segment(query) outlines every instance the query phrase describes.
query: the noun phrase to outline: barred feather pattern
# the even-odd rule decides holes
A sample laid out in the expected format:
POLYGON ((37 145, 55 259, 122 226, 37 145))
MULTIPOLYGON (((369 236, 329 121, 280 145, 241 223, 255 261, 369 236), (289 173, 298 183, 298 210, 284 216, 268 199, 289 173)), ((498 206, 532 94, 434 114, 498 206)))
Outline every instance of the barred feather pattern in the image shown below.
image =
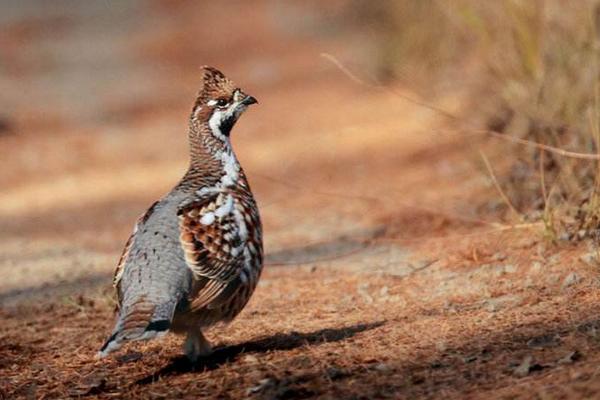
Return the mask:
POLYGON ((175 317, 174 330, 180 325, 186 326, 191 323, 202 326, 209 326, 219 321, 227 322, 233 319, 244 307, 254 291, 262 270, 263 255, 261 222, 255 202, 245 182, 234 189, 219 190, 199 197, 181 207, 179 212, 180 238, 186 261, 195 278, 194 285, 189 298, 189 311, 175 317))
POLYGON ((112 333, 100 350, 99 356, 104 356, 117 349, 125 342, 159 337, 170 331, 187 334, 185 352, 192 361, 211 347, 202 335, 202 329, 211 325, 232 320, 244 307, 256 288, 263 264, 262 229, 258 209, 245 175, 232 149, 229 137, 234 124, 247 107, 257 101, 237 87, 219 71, 210 67, 204 67, 201 87, 192 110, 188 135, 190 144, 190 164, 187 172, 176 186, 139 218, 118 262, 113 281, 117 293, 118 314, 112 333))

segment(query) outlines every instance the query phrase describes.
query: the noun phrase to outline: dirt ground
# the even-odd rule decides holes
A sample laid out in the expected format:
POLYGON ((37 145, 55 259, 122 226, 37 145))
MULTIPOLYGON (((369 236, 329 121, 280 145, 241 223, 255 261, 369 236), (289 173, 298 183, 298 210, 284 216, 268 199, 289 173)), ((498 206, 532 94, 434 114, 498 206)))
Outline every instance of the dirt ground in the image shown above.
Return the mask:
MULTIPOLYGON (((332 53, 360 71, 369 71, 369 49, 351 29, 329 17, 340 12, 335 1, 318 17, 295 2, 125 2, 118 6, 104 2, 30 2, 5 7, 0 18, 0 87, 4 96, 0 119, 0 187, 0 398, 284 398, 422 398, 525 399, 600 398, 600 325, 596 253, 588 243, 556 245, 545 240, 539 224, 503 224, 496 211, 501 198, 473 154, 492 145, 478 138, 440 133, 453 127, 434 111, 354 82, 319 54, 332 53), (100 360, 93 358, 112 327, 114 302, 110 277, 136 217, 176 182, 187 165, 186 123, 203 63, 220 67, 261 104, 245 114, 232 134, 235 148, 259 202, 265 230, 266 265, 261 282, 249 305, 231 325, 216 327, 207 333, 217 348, 212 356, 192 366, 181 355, 181 337, 131 345, 112 357, 100 360)), ((459 114, 468 112, 459 91, 430 98, 437 106, 459 114)), ((399 86, 397 92, 418 97, 399 86)))

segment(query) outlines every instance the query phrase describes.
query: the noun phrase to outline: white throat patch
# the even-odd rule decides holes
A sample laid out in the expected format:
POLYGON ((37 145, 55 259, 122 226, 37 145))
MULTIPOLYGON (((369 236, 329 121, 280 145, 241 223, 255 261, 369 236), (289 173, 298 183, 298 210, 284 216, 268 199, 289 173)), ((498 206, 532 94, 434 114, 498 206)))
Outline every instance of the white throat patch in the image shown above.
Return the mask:
POLYGON ((232 114, 228 114, 228 110, 223 111, 219 110, 215 110, 209 120, 209 126, 212 134, 218 139, 224 142, 229 142, 229 138, 221 132, 221 123, 227 119, 232 114))
MULTIPOLYGON (((226 135, 222 132, 221 127, 223 122, 228 120, 233 119, 237 120, 242 112, 247 108, 245 105, 240 102, 233 102, 230 106, 223 110, 219 109, 215 109, 212 114, 209 120, 209 126, 212 133, 215 137, 224 142, 229 141, 228 135, 226 135)), ((214 101, 215 100, 210 100, 207 104, 214 101)))
POLYGON ((225 110, 214 110, 209 122, 209 127, 213 136, 225 144, 223 148, 213 152, 213 157, 221 163, 224 173, 215 189, 221 189, 226 187, 235 185, 239 177, 240 167, 236 157, 232 149, 229 136, 224 134, 221 130, 221 123, 230 118, 237 118, 244 107, 239 105, 239 103, 235 103, 225 110))

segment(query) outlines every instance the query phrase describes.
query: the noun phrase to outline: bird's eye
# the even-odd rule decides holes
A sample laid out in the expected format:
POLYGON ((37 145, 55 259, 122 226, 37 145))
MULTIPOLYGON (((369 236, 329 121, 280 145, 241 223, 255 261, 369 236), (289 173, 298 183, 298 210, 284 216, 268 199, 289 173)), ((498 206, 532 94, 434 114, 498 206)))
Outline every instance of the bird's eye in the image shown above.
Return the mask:
POLYGON ((229 104, 228 100, 222 98, 220 99, 212 99, 207 101, 207 105, 213 107, 215 106, 220 108, 224 108, 228 106, 229 104))

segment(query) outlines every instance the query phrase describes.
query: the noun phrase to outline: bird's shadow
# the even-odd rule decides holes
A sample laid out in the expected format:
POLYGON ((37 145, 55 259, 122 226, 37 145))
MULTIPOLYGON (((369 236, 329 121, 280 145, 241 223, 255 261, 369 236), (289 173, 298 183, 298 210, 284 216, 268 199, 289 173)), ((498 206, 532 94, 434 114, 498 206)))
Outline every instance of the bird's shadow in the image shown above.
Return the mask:
POLYGON ((275 350, 289 350, 306 345, 315 345, 343 340, 351 337, 358 333, 379 327, 385 323, 385 320, 371 323, 353 325, 341 328, 328 328, 306 333, 292 332, 285 334, 278 334, 264 338, 230 346, 216 348, 210 356, 199 360, 195 363, 190 362, 184 355, 173 358, 171 363, 154 373, 138 380, 135 384, 144 385, 152 383, 163 377, 194 372, 202 372, 217 369, 222 365, 235 360, 240 354, 253 353, 263 353, 275 350))

